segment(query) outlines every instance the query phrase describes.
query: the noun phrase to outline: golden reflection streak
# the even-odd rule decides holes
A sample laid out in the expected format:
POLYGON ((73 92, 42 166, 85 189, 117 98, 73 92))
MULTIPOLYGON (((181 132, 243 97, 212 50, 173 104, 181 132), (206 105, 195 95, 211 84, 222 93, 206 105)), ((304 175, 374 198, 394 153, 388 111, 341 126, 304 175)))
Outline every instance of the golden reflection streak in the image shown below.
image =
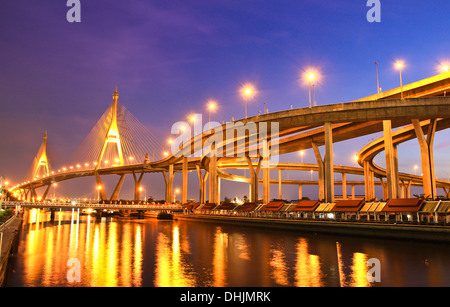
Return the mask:
POLYGON ((131 235, 132 236, 130 223, 125 223, 127 224, 122 224, 122 230, 121 228, 122 237, 120 251, 118 256, 120 256, 120 268, 121 286, 131 287, 131 280, 132 276, 131 275, 132 257, 131 253, 132 249, 131 235))
POLYGON ((284 286, 287 286, 288 284, 287 269, 285 261, 285 256, 283 252, 283 251, 276 249, 272 251, 270 260, 269 262, 272 269, 272 274, 273 278, 277 284, 284 286))
POLYGON ((341 246, 339 242, 336 242, 337 256, 338 259, 339 275, 340 286, 343 287, 347 287, 346 279, 344 271, 344 264, 342 258, 341 250, 341 246))
POLYGON ((353 260, 351 270, 352 268, 352 277, 350 285, 352 287, 371 287, 371 284, 368 282, 367 277, 368 268, 367 265, 368 257, 366 254, 362 253, 354 253, 353 256, 353 260))
POLYGON ((175 225, 172 231, 172 243, 168 236, 161 232, 158 236, 157 241, 156 254, 155 285, 159 287, 194 287, 196 282, 195 277, 187 273, 187 264, 181 261, 180 242, 180 237, 178 225, 175 225))
POLYGON ((133 285, 137 287, 140 287, 142 283, 142 279, 141 274, 143 257, 142 250, 142 226, 137 224, 136 229, 134 246, 134 250, 133 257, 134 255, 133 278, 133 285))
POLYGON ((214 278, 213 287, 222 287, 226 286, 225 279, 226 281, 226 270, 227 254, 226 252, 228 248, 228 234, 222 232, 220 227, 216 227, 216 232, 214 236, 213 263, 213 270, 214 278))
POLYGON ((296 287, 322 287, 323 285, 322 277, 323 275, 321 271, 320 262, 319 256, 309 254, 308 247, 308 242, 305 238, 301 238, 297 244, 297 251, 296 274, 296 287))

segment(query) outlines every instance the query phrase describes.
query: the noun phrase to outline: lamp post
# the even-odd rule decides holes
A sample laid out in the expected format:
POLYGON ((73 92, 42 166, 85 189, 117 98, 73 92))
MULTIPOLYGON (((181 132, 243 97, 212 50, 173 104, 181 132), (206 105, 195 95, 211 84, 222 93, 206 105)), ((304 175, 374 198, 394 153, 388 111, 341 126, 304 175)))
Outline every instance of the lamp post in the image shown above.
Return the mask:
POLYGON ((146 203, 147 202, 146 193, 146 189, 141 186, 140 185, 139 190, 140 192, 144 190, 144 202, 146 203))
POLYGON ((248 118, 247 113, 247 109, 248 99, 252 98, 255 94, 255 92, 254 87, 250 84, 246 84, 248 85, 244 85, 241 89, 241 93, 244 99, 245 103, 245 119, 247 119, 248 118))
POLYGON ((311 98, 311 83, 314 78, 314 74, 310 73, 308 76, 309 92, 309 105, 310 109, 312 107, 311 98))
POLYGON ((211 112, 215 109, 216 105, 216 103, 212 100, 208 102, 209 118, 209 123, 208 121, 209 129, 211 129, 211 112))
POLYGON ((396 65, 399 70, 400 78, 401 94, 401 100, 404 100, 403 88, 402 77, 402 71, 403 63, 398 61, 396 65))
POLYGON ((378 73, 378 62, 375 62, 376 67, 376 71, 377 87, 377 99, 378 97, 378 96, 380 93, 379 78, 378 73))

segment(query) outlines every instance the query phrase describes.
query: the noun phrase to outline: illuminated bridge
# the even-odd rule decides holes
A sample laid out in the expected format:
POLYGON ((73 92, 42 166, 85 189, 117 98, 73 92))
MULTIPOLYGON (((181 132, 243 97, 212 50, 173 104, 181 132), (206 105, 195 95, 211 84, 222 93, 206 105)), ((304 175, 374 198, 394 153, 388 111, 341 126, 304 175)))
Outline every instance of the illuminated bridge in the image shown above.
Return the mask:
POLYGON ((45 201, 52 184, 81 177, 95 177, 101 201, 107 203, 117 202, 126 175, 133 175, 135 186, 135 201, 139 201, 141 180, 146 173, 161 173, 166 186, 165 199, 167 204, 173 203, 173 181, 176 173, 181 173, 182 179, 181 200, 183 204, 187 202, 188 172, 196 172, 199 177, 199 203, 220 203, 220 180, 230 180, 248 183, 251 203, 259 200, 259 183, 263 186, 262 197, 264 205, 270 202, 270 184, 277 184, 279 188, 278 198, 282 198, 282 185, 298 185, 301 200, 303 185, 319 185, 317 199, 325 203, 336 202, 335 185, 342 185, 343 199, 355 198, 354 186, 364 185, 366 202, 375 199, 375 185, 383 186, 384 199, 410 198, 410 186, 421 186, 426 197, 433 199, 438 198, 437 189, 442 189, 448 198, 450 182, 436 179, 433 152, 433 142, 435 133, 450 127, 450 98, 446 95, 450 88, 450 72, 439 75, 356 101, 345 103, 296 109, 260 115, 227 123, 184 139, 181 145, 170 153, 165 148, 118 100, 117 87, 113 97, 113 101, 74 155, 74 159, 66 167, 54 168, 47 156, 47 133, 30 170, 27 180, 14 186, 9 190, 22 200, 45 201), (357 157, 359 167, 335 166, 333 162, 333 144, 380 132, 384 135, 362 148, 357 157), (420 147, 423 176, 398 172, 397 147, 402 143, 416 138, 420 147), (312 148, 318 164, 284 163, 277 160, 283 155, 312 148), (312 171, 318 173, 318 180, 288 180, 280 178, 282 170, 312 171), (108 197, 102 178, 106 175, 117 175, 119 180, 108 197), (386 162, 386 169, 374 164, 374 157, 384 151, 386 162), (251 176, 234 175, 229 170, 248 169, 251 176), (361 175, 361 181, 348 181, 346 175, 361 175), (270 179, 270 170, 278 170, 279 177, 270 179), (341 180, 335 180, 334 173, 341 173, 341 180), (38 196, 38 188, 43 188, 43 193, 38 196), (347 192, 348 186, 352 187, 352 194, 347 192), (237 132, 242 127, 246 133, 237 132), (324 147, 324 156, 319 150, 324 147))

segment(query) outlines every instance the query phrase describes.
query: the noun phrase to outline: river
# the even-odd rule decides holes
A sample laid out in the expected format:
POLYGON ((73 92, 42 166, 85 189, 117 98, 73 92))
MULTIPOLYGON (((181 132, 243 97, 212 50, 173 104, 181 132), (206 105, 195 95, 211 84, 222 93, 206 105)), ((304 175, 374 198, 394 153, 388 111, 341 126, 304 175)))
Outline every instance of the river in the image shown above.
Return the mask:
POLYGON ((73 286, 90 287, 303 287, 337 287, 356 286, 360 287, 395 286, 402 287, 425 286, 450 286, 450 247, 444 244, 363 238, 306 233, 200 222, 176 221, 166 221, 149 218, 143 219, 105 217, 100 220, 77 212, 57 212, 54 221, 50 221, 50 212, 34 209, 24 212, 24 221, 19 233, 17 251, 12 255, 6 285, 14 287, 44 286, 49 287, 73 286), (372 274, 379 279, 369 282, 367 276, 368 270, 376 267, 380 269, 372 274), (378 259, 378 265, 368 266, 369 259, 378 259))

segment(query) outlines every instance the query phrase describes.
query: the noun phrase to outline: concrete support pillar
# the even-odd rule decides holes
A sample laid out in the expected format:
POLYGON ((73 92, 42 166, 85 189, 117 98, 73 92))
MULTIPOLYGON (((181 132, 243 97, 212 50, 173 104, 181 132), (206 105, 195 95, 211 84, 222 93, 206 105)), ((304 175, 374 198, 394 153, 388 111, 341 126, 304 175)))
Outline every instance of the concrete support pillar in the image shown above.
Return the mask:
POLYGON ((186 204, 187 202, 188 183, 188 158, 183 156, 182 161, 182 204, 186 204))
POLYGON ((137 177, 134 171, 132 172, 135 184, 135 193, 134 200, 138 202, 140 199, 140 192, 141 182, 143 178, 144 174, 144 172, 143 171, 137 179, 137 177))
POLYGON ((217 163, 217 158, 215 148, 215 144, 211 144, 211 153, 209 161, 209 202, 218 204, 219 203, 218 198, 218 184, 217 163))
POLYGON ((347 188, 346 173, 342 173, 342 187, 343 199, 346 200, 347 198, 347 188))
POLYGON ((324 200, 325 198, 325 189, 324 184, 325 186, 324 177, 324 162, 319 151, 318 146, 315 142, 312 142, 312 145, 318 166, 318 180, 319 196, 319 200, 324 200))
POLYGON ((51 184, 47 185, 47 187, 42 197, 41 196, 41 201, 45 201, 48 193, 51 186, 51 184))
POLYGON ((278 198, 281 199, 282 199, 282 171, 280 168, 278 171, 278 195, 279 193, 278 198))
POLYGON ((250 173, 250 177, 249 196, 250 202, 256 202, 258 199, 258 183, 259 173, 261 166, 261 158, 259 158, 256 168, 254 167, 252 162, 249 156, 246 157, 250 173))
POLYGON ((208 173, 209 174, 207 171, 203 176, 199 165, 196 166, 196 167, 199 179, 199 202, 200 204, 204 204, 206 200, 206 192, 208 173))
POLYGON ((169 204, 173 203, 173 188, 174 170, 174 166, 175 165, 171 164, 169 166, 168 176, 164 171, 163 173, 166 185, 166 190, 165 192, 166 198, 165 200, 167 204, 169 204))
POLYGON ((434 163, 434 156, 433 149, 434 137, 436 129, 436 120, 434 119, 430 120, 429 128, 428 133, 426 139, 423 131, 421 126, 419 120, 415 119, 412 121, 418 141, 420 146, 421 154, 422 167, 423 179, 423 188, 425 196, 428 196, 434 199, 437 197, 436 186, 436 181, 434 163))
POLYGON ((302 185, 299 185, 298 192, 299 201, 300 199, 301 201, 303 197, 302 194, 302 185))
POLYGON ((125 174, 122 174, 111 196, 111 201, 117 201, 118 199, 119 194, 125 178, 125 174))
POLYGON ((326 122, 324 126, 325 130, 325 157, 324 161, 325 171, 325 202, 331 203, 334 202, 334 176, 333 153, 333 143, 332 126, 332 122, 326 122))
POLYGON ((97 187, 97 194, 98 192, 100 196, 100 200, 103 201, 108 200, 106 193, 105 188, 102 182, 99 174, 97 173, 99 172, 95 172, 94 174, 96 179, 97 187))
POLYGON ((365 197, 367 201, 373 200, 375 198, 374 189, 375 184, 374 183, 374 174, 370 169, 370 165, 368 161, 364 161, 364 171, 365 191, 365 197))
POLYGON ((263 139, 263 203, 266 204, 270 202, 270 167, 269 162, 270 158, 269 149, 269 144, 266 138, 264 141, 263 139))
POLYGON ((397 182, 398 175, 395 170, 395 155, 393 143, 392 138, 392 126, 390 120, 383 121, 384 140, 386 163, 387 189, 389 199, 398 199, 398 180, 397 182))
POLYGON ((355 186, 353 185, 351 186, 352 194, 352 199, 355 199, 356 198, 355 191, 355 186))

